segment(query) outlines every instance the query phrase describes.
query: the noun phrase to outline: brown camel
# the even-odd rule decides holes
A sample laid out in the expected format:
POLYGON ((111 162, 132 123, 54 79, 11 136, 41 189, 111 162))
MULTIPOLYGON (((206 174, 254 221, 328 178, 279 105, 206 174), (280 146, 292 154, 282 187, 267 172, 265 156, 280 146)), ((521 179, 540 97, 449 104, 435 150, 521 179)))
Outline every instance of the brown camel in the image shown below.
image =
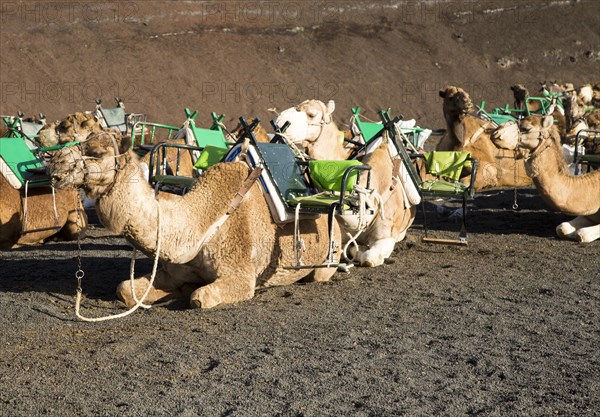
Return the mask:
POLYGON ((552 116, 530 116, 522 121, 520 125, 520 134, 515 141, 514 135, 502 135, 501 128, 493 138, 498 145, 508 149, 520 148, 524 151, 527 174, 532 178, 535 185, 545 202, 551 207, 564 213, 579 216, 572 220, 561 224, 556 229, 559 236, 577 240, 581 242, 590 242, 600 238, 600 171, 596 171, 580 176, 570 176, 562 151, 558 131, 554 125, 552 116))
POLYGON ((55 238, 61 240, 73 240, 84 236, 87 225, 87 217, 82 205, 78 192, 74 190, 56 190, 56 206, 58 220, 55 224, 53 213, 54 208, 52 194, 47 187, 39 188, 33 188, 28 191, 27 206, 27 220, 24 226, 24 189, 16 189, 7 181, 4 175, 0 174, 0 229, 0 249, 7 249, 14 247, 41 243, 50 238, 55 238), (55 227, 53 229, 22 234, 23 227, 27 230, 55 227))
MULTIPOLYGON (((335 272, 335 268, 299 269, 285 269, 294 264, 294 225, 279 226, 273 222, 266 200, 257 182, 253 182, 236 210, 234 202, 248 178, 249 167, 243 162, 222 163, 209 168, 187 195, 155 198, 153 190, 141 176, 138 160, 130 149, 130 142, 115 132, 92 133, 86 141, 72 151, 60 150, 51 161, 51 172, 58 187, 81 186, 88 196, 96 200, 96 210, 102 223, 113 232, 123 234, 127 240, 149 257, 155 257, 159 216, 161 245, 159 256, 162 264, 146 302, 149 303, 190 294, 191 307, 210 308, 223 303, 234 303, 252 298, 256 288, 290 284, 306 277, 319 281, 328 280, 335 272)), ((329 243, 327 217, 323 216, 316 220, 303 220, 299 223, 303 241, 302 259, 306 265, 322 264, 327 258, 329 243)), ((118 286, 118 296, 129 306, 135 304, 128 280, 118 286)), ((150 279, 146 276, 135 280, 135 291, 138 297, 146 290, 150 279)), ((333 223, 333 238, 340 242, 339 227, 333 223)))
MULTIPOLYGON (((439 92, 439 96, 443 98, 443 111, 447 127, 447 132, 435 149, 441 151, 467 151, 480 162, 475 183, 476 191, 493 188, 510 187, 523 187, 531 185, 531 180, 525 173, 523 160, 516 160, 513 153, 495 146, 489 137, 495 128, 491 123, 472 115, 474 106, 469 95, 461 87, 449 86, 439 92)), ((461 179, 466 182, 470 181, 470 176, 461 179)))
MULTIPOLYGON (((371 187, 381 199, 381 205, 376 215, 369 218, 366 230, 358 236, 357 242, 367 248, 354 255, 354 259, 364 266, 379 266, 392 254, 396 242, 403 240, 409 227, 413 223, 416 212, 416 205, 420 200, 418 193, 410 196, 414 199, 409 202, 407 187, 411 187, 412 183, 403 184, 403 181, 408 180, 408 175, 401 164, 396 163, 395 149, 385 136, 379 145, 373 144, 374 151, 367 154, 361 161, 365 164, 371 166, 371 187)), ((319 100, 307 100, 299 105, 283 111, 276 120, 277 126, 282 126, 289 121, 290 125, 285 133, 291 141, 303 146, 308 156, 314 159, 337 160, 347 159, 353 149, 345 146, 343 140, 344 132, 339 130, 333 121, 332 114, 335 108, 334 102, 330 101, 327 105, 319 100)), ((345 238, 356 235, 361 229, 356 221, 356 216, 337 216, 345 238)), ((366 186, 366 176, 362 176, 362 185, 366 186)))
POLYGON ((530 96, 528 90, 523 84, 517 84, 510 87, 513 92, 514 98, 514 109, 524 109, 525 107, 526 99, 530 96))

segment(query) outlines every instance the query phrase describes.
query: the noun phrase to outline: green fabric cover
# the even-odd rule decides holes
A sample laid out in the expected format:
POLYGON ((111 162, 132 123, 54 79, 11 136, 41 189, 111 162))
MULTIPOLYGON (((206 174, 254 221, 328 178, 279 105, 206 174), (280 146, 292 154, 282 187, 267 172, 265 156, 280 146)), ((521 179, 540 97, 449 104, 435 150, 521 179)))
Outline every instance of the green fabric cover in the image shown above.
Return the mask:
MULTIPOLYGON (((341 192, 342 180, 344 174, 347 169, 353 166, 359 166, 363 164, 359 161, 355 160, 311 160, 309 163, 309 171, 311 179, 319 190, 324 191, 332 191, 341 192)), ((347 182, 345 191, 352 191, 357 179, 357 171, 353 171, 350 175, 347 182)))
POLYGON ((458 181, 463 167, 471 167, 471 162, 466 159, 470 157, 470 152, 438 151, 432 151, 424 154, 426 162, 427 172, 433 175, 451 180, 458 181))
POLYGON ((213 165, 214 165, 222 160, 224 156, 228 153, 228 150, 229 149, 211 145, 209 145, 204 148, 195 164, 193 168, 205 170, 213 165))

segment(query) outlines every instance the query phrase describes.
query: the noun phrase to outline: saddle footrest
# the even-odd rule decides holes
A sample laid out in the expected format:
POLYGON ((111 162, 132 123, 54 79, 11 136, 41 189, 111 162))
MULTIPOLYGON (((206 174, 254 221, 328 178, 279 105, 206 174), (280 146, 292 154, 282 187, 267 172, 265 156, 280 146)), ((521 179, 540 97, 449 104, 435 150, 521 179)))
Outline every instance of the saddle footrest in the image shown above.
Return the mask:
POLYGON ((596 155, 596 154, 592 155, 584 155, 577 158, 578 162, 582 161, 583 162, 588 162, 598 164, 600 164, 600 154, 596 155))
POLYGON ((194 185, 197 179, 190 177, 181 176, 165 175, 160 175, 152 177, 152 182, 167 185, 190 187, 194 185))

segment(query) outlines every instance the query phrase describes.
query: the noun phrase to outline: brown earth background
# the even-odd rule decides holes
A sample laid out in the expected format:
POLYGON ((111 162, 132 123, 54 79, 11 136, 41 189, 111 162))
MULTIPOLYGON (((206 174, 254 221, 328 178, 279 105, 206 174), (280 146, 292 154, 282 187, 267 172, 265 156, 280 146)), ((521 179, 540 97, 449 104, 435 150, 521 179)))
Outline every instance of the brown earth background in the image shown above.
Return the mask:
MULTIPOLYGON (((336 274, 331 283, 300 285, 260 291, 252 301, 208 311, 188 310, 186 300, 156 307, 115 322, 88 325, 72 319, 77 244, 63 243, 0 252, 0 416, 344 416, 455 415, 594 416, 600 408, 600 299, 598 242, 586 245, 555 239, 554 227, 569 217, 546 209, 535 189, 518 191, 519 210, 512 211, 512 190, 489 192, 476 197, 469 219, 469 247, 433 246, 419 242, 424 233, 422 213, 386 266, 336 274)), ((352 106, 361 105, 374 120, 377 109, 389 107, 429 128, 444 127, 438 90, 448 84, 463 86, 477 102, 484 100, 493 106, 513 102, 509 86, 520 81, 534 93, 542 80, 581 83, 598 81, 600 54, 600 13, 598 1, 305 1, 246 2, 242 1, 25 2, 0 0, 0 114, 45 113, 51 121, 76 111, 93 110, 96 97, 111 107, 113 95, 123 98, 128 111, 146 113, 149 120, 180 125, 185 107, 199 110, 201 123, 207 123, 210 111, 225 113, 228 125, 242 115, 271 119, 269 108, 284 109, 308 98, 336 99, 336 121, 346 123, 352 106)), ((113 293, 118 282, 127 278, 130 250, 123 238, 110 235, 90 212, 93 225, 82 245, 86 313, 93 316, 122 310, 113 293)), ((437 236, 455 237, 460 226, 454 220, 435 215, 428 205, 428 224, 437 236)), ((138 260, 139 275, 151 269, 150 259, 138 260)))

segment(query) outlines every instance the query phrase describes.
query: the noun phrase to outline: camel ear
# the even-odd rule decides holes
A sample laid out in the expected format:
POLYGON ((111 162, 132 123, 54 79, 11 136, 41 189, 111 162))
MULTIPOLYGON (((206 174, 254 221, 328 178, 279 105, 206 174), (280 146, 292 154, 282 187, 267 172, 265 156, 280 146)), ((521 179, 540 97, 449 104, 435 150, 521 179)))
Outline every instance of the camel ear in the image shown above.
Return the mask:
POLYGON ((554 122, 554 120, 553 116, 544 116, 542 120, 542 127, 545 129, 549 129, 553 126, 554 122))
POLYGON ((445 98, 446 96, 446 90, 441 90, 439 91, 439 95, 441 98, 445 98))
POLYGON ((509 88, 513 91, 515 91, 516 86, 512 86, 509 88))
POLYGON ((331 116, 335 109, 335 104, 334 100, 329 100, 326 106, 326 113, 324 116, 324 120, 327 124, 328 123, 331 121, 331 116))

